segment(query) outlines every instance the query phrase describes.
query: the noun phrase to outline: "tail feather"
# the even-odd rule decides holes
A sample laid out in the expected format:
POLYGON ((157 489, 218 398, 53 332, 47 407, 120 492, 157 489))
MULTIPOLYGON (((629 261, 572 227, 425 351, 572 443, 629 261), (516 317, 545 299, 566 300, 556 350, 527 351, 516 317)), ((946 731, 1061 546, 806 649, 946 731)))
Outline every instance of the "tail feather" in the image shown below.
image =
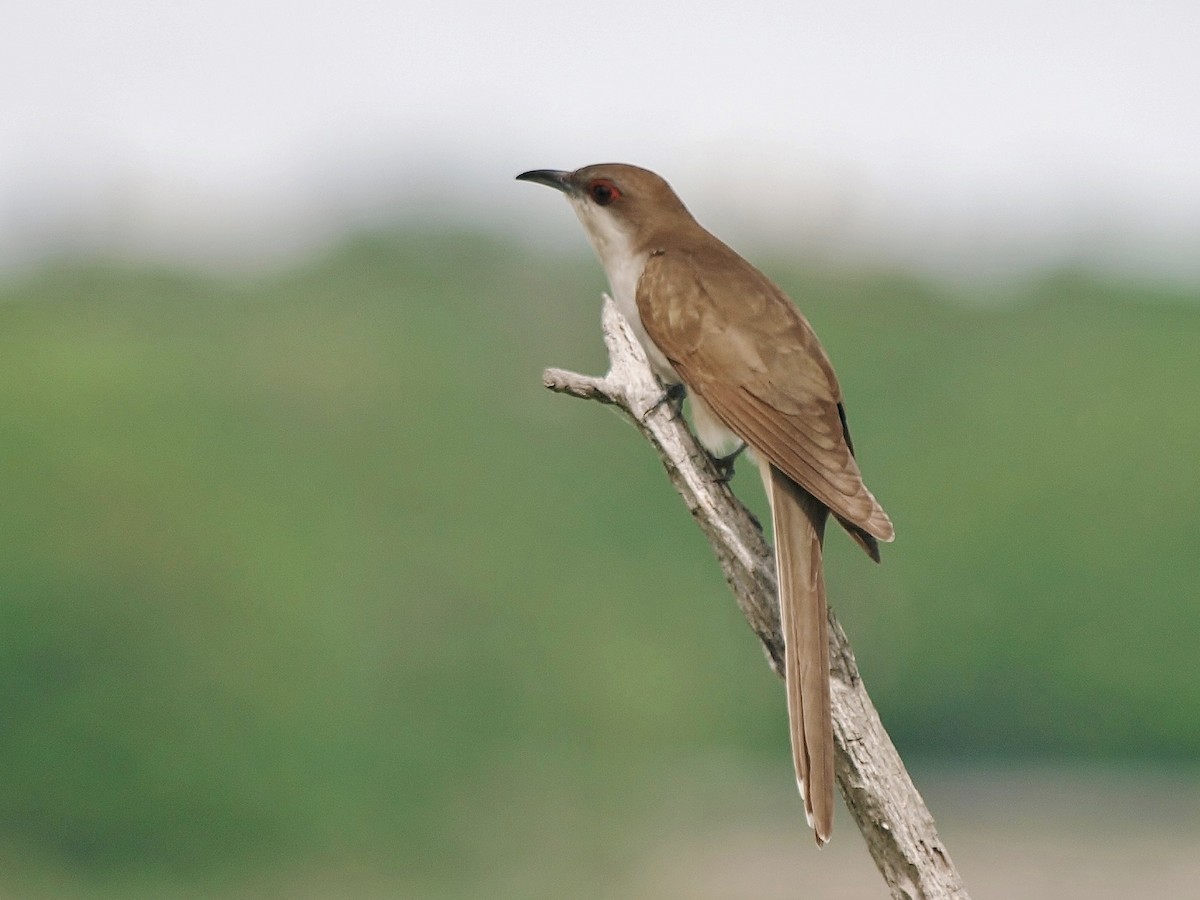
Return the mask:
POLYGON ((834 764, 833 733, 830 702, 828 626, 822 560, 822 545, 828 509, 773 465, 763 463, 763 476, 773 515, 782 630, 784 638, 786 687, 793 758, 808 821, 821 845, 829 840, 833 825, 834 764))

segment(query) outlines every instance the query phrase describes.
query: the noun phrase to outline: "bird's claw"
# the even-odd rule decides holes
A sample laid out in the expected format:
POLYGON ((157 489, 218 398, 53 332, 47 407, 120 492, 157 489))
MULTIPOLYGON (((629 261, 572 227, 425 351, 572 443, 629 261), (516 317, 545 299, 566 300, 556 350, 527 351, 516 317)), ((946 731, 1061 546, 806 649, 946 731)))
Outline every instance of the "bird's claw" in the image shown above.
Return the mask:
POLYGON ((738 457, 746 450, 748 445, 743 442, 738 448, 730 453, 720 457, 709 455, 712 462, 718 473, 718 482, 725 484, 732 480, 735 473, 735 463, 738 457))
POLYGON ((682 383, 677 382, 665 386, 663 395, 648 409, 643 418, 647 417, 664 405, 670 405, 674 419, 682 415, 683 403, 687 393, 686 388, 682 383))

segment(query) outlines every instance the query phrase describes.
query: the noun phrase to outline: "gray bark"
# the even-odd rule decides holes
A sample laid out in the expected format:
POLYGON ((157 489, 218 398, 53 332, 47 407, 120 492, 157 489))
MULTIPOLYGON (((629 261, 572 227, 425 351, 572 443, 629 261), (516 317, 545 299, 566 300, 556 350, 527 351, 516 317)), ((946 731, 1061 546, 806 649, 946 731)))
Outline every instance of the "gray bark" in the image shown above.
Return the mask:
MULTIPOLYGON (((741 611, 762 645, 772 669, 782 677, 782 641, 779 620, 773 555, 753 517, 720 479, 707 453, 699 445, 671 403, 665 402, 663 387, 651 371, 639 342, 611 300, 605 297, 601 324, 610 359, 610 370, 602 379, 557 369, 546 369, 542 381, 551 390, 616 406, 621 409, 659 453, 671 481, 710 542, 741 611)), ((962 881, 936 831, 935 822, 909 776, 866 691, 844 632, 830 607, 831 691, 837 775, 842 795, 893 897, 908 900, 969 900, 962 881)))

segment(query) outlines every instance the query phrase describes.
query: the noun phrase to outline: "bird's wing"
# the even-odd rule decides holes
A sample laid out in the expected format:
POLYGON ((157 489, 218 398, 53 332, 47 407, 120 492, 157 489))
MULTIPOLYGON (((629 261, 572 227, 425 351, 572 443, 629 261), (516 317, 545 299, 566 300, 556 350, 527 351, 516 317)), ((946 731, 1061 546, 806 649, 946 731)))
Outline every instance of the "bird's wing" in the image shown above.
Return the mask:
POLYGON ((892 541, 895 532, 887 515, 864 484, 848 440, 840 407, 841 393, 831 365, 812 328, 786 296, 751 265, 720 244, 721 252, 699 254, 680 249, 652 252, 637 286, 637 306, 646 332, 687 384, 735 434, 841 518, 882 541, 892 541))

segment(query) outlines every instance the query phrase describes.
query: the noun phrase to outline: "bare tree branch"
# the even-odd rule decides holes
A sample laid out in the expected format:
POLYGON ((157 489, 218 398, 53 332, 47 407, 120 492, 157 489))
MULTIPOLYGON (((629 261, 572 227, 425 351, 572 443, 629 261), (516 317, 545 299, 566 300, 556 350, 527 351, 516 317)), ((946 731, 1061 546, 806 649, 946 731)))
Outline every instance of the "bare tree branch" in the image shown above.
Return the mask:
MULTIPOLYGON (((543 374, 544 385, 557 392, 618 406, 657 450, 672 482, 710 542, 741 610, 762 644, 773 670, 782 677, 783 660, 774 560, 757 522, 719 477, 707 453, 699 445, 671 403, 664 401, 663 387, 651 371, 639 342, 610 299, 606 297, 602 317, 603 334, 610 358, 609 373, 601 379, 549 368, 543 374)), ((969 900, 967 892, 936 830, 935 823, 910 778, 865 689, 844 632, 830 608, 831 687, 838 781, 844 798, 893 897, 904 900, 969 900)))

